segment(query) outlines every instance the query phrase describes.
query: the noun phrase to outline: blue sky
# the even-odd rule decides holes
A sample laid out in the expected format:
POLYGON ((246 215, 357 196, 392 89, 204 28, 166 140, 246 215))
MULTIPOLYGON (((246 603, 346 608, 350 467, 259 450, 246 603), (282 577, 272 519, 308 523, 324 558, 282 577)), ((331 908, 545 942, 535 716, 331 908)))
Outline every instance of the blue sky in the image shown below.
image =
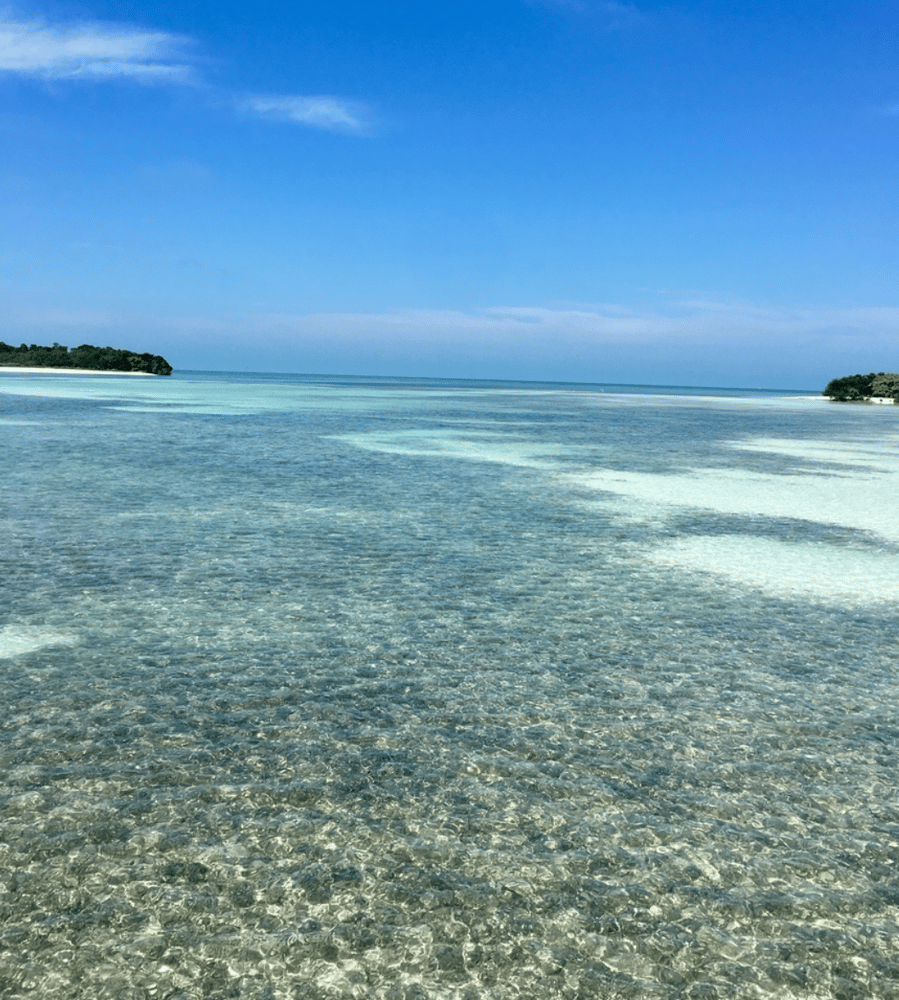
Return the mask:
POLYGON ((899 368, 899 11, 894 2, 613 2, 609 0, 457 0, 214 4, 159 0, 151 4, 13 4, 0 15, 0 338, 11 343, 100 343, 162 353, 177 367, 810 388, 848 372, 899 368))

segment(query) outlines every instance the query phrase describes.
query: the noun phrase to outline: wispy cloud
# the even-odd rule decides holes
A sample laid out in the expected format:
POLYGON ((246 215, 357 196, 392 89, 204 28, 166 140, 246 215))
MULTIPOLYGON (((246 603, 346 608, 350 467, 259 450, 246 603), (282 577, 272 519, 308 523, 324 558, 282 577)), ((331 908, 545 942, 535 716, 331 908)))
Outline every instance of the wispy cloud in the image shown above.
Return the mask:
MULTIPOLYGON (((722 344, 759 341, 799 345, 868 338, 887 341, 899 323, 899 306, 811 307, 781 307, 749 302, 681 300, 659 309, 638 309, 619 303, 566 304, 551 306, 495 306, 474 310, 412 308, 367 312, 248 313, 225 320, 214 316, 156 318, 148 321, 153 328, 229 330, 256 330, 274 334, 356 339, 389 337, 398 342, 529 346, 541 342, 554 349, 561 343, 609 344, 722 344)), ((117 328, 142 321, 137 315, 124 316, 114 311, 36 308, 0 301, 0 320, 11 328, 96 326, 117 328)))
POLYGON ((899 116, 899 103, 893 103, 893 104, 882 106, 876 109, 879 114, 890 117, 895 117, 899 116))
POLYGON ((331 131, 361 134, 369 131, 371 126, 369 109, 364 103, 328 95, 250 95, 238 101, 238 106, 242 111, 272 120, 289 122, 310 127, 331 131))
POLYGON ((524 0, 531 6, 539 6, 568 11, 600 21, 606 28, 615 29, 632 28, 648 22, 648 15, 633 4, 621 2, 617 0, 524 0))
POLYGON ((543 7, 572 10, 578 13, 585 13, 590 9, 585 0, 525 0, 528 6, 537 7, 543 7))
POLYGON ((142 83, 186 84, 193 81, 192 69, 181 53, 189 40, 173 34, 121 25, 92 23, 58 26, 37 22, 22 22, 0 17, 0 72, 47 79, 128 79, 142 83))
POLYGON ((606 0, 606 2, 592 4, 594 11, 605 19, 608 27, 615 28, 631 28, 647 23, 649 19, 648 15, 633 4, 615 2, 615 0, 606 0))
POLYGON ((496 306, 474 311, 448 310, 402 310, 374 313, 293 314, 268 317, 273 325, 283 329, 340 331, 345 335, 356 333, 398 334, 413 339, 471 338, 520 344, 530 342, 612 344, 657 343, 668 341, 698 344, 763 339, 776 342, 784 339, 879 335, 899 324, 899 307, 818 308, 814 307, 785 308, 753 303, 684 300, 658 310, 638 309, 615 303, 544 306, 496 306))
MULTIPOLYGON (((193 40, 170 32, 148 30, 133 26, 97 22, 55 25, 37 21, 16 21, 0 14, 0 73, 54 81, 71 80, 113 81, 126 80, 148 84, 196 84, 200 82, 187 55, 193 40)), ((272 120, 336 132, 361 135, 371 130, 373 120, 370 107, 362 102, 332 95, 252 94, 240 97, 228 95, 223 99, 243 112, 272 120)))
MULTIPOLYGON (((133 26, 94 22, 63 25, 34 21, 15 21, 0 14, 0 73, 54 81, 71 80, 113 81, 126 80, 148 84, 188 84, 200 82, 186 53, 193 43, 191 39, 168 32, 147 30, 133 26)), ((254 94, 224 99, 242 112, 273 120, 329 131, 360 135, 371 131, 372 115, 369 106, 362 102, 332 95, 254 94)))

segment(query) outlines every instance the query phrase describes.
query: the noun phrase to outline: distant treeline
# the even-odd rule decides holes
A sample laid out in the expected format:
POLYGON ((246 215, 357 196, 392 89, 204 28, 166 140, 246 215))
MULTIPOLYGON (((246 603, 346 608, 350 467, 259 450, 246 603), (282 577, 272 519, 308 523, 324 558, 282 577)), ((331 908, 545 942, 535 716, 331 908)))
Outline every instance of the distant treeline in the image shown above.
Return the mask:
POLYGON ((848 401, 861 400, 867 397, 879 397, 892 398, 899 401, 899 374, 880 372, 879 373, 857 374, 831 380, 827 385, 822 394, 831 398, 836 401, 848 401))
POLYGON ((148 353, 140 353, 108 347, 101 347, 85 344, 70 350, 65 346, 55 343, 51 347, 22 344, 17 348, 0 341, 0 366, 11 367, 48 367, 130 372, 137 372, 169 376, 174 368, 162 357, 148 353))

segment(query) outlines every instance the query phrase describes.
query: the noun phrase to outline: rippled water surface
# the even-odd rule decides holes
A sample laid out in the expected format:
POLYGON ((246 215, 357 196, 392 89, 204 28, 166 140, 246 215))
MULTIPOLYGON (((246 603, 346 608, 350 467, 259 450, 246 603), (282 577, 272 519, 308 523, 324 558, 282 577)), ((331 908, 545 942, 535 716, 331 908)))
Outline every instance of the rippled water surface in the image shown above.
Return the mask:
POLYGON ((180 374, 166 380, 0 373, 5 543, 0 550, 0 727, 0 997, 101 1000, 422 998, 899 998, 899 787, 896 659, 899 582, 899 408, 832 405, 812 397, 573 386, 180 374))

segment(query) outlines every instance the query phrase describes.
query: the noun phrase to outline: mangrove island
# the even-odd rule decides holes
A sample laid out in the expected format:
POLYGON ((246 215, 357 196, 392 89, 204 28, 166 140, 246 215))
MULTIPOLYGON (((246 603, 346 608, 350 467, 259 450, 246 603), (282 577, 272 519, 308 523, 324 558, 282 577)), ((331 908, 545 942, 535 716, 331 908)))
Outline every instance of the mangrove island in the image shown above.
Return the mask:
POLYGON ((890 372, 872 373, 866 375, 858 374, 832 379, 821 393, 836 402, 899 402, 899 374, 890 372))
POLYGON ((50 347, 24 344, 14 347, 0 341, 0 367, 34 367, 138 373, 169 376, 174 368, 161 356, 148 353, 140 353, 109 347, 100 347, 84 344, 70 350, 66 346, 55 343, 50 347))

